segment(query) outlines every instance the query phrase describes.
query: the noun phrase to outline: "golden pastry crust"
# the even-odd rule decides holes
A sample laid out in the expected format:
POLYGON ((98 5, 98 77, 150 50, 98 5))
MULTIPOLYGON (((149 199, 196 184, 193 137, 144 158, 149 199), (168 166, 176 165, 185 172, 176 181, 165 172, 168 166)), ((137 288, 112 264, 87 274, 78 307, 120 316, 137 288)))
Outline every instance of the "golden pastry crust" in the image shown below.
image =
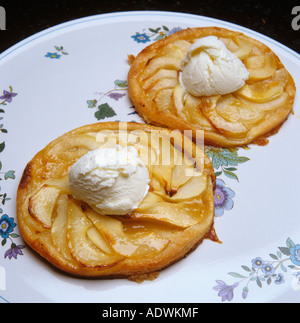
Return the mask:
POLYGON ((169 130, 138 123, 128 123, 108 122, 84 126, 71 131, 54 140, 42 150, 27 164, 18 188, 17 199, 17 217, 22 236, 29 246, 55 266, 63 271, 77 276, 110 278, 119 277, 131 277, 138 282, 140 274, 143 279, 179 260, 199 244, 203 239, 208 238, 213 227, 214 212, 213 191, 215 179, 213 167, 208 157, 195 145, 179 132, 173 133, 169 130), (68 172, 73 163, 87 152, 104 146, 103 134, 109 138, 116 138, 119 145, 134 145, 138 151, 141 159, 150 157, 145 152, 149 151, 158 161, 163 147, 172 151, 170 163, 166 165, 151 163, 147 166, 151 179, 149 192, 137 209, 127 216, 111 216, 101 215, 92 210, 87 204, 73 198, 68 186, 68 172), (178 158, 184 154, 188 162, 178 163, 178 158), (147 141, 154 131, 157 141, 147 141), (198 176, 183 172, 187 169, 198 176))
POLYGON ((266 138, 279 130, 292 111, 296 89, 294 81, 275 53, 264 44, 241 33, 217 27, 205 27, 203 28, 193 28, 182 30, 150 45, 140 52, 131 64, 128 76, 129 95, 138 113, 146 122, 154 125, 182 131, 189 129, 195 133, 199 129, 205 130, 205 144, 224 147, 235 147, 253 143, 264 144, 268 142, 266 138), (211 35, 219 37, 225 44, 227 48, 238 56, 248 69, 250 76, 244 87, 237 91, 226 95, 216 95, 208 97, 196 97, 186 92, 180 82, 181 62, 193 42, 200 38, 211 35))

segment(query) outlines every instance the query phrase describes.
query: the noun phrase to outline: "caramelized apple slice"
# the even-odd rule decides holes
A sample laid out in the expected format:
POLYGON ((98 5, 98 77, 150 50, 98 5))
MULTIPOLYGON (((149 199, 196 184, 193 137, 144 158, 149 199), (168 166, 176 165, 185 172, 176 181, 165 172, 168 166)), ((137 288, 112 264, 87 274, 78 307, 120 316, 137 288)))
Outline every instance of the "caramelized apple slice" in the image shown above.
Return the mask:
POLYGON ((223 133, 231 137, 237 138, 244 137, 247 132, 248 132, 248 128, 241 122, 231 122, 225 119, 218 113, 215 104, 210 107, 207 105, 208 106, 204 106, 203 111, 204 114, 210 121, 219 132, 223 133))
MULTIPOLYGON (((133 136, 136 136, 135 143, 134 141, 133 145, 138 151, 139 156, 143 163, 150 169, 153 164, 157 164, 158 162, 158 157, 159 151, 156 150, 151 144, 151 138, 146 132, 142 131, 137 131, 133 133, 133 136)), ((128 140, 133 140, 133 138, 131 139, 131 133, 128 138, 128 140)))
POLYGON ((60 142, 54 146, 49 149, 46 156, 47 158, 51 156, 52 154, 60 156, 60 158, 66 158, 72 156, 73 154, 75 158, 78 158, 78 152, 81 152, 93 150, 99 148, 99 145, 96 141, 94 137, 86 134, 81 134, 79 135, 71 135, 62 142, 60 142))
POLYGON ((207 184, 207 176, 205 175, 200 175, 200 173, 197 177, 196 174, 190 178, 185 184, 178 188, 178 189, 175 195, 174 193, 171 198, 171 201, 175 202, 186 201, 199 196, 203 193, 206 188, 207 184))
POLYGON ((44 228, 50 229, 52 225, 52 216, 56 201, 60 193, 60 189, 56 187, 45 185, 29 199, 29 205, 28 210, 31 216, 37 221, 42 224, 44 228))
POLYGON ((51 235, 52 241, 57 250, 68 260, 72 262, 76 262, 71 255, 67 242, 66 235, 67 231, 68 213, 68 195, 61 195, 57 200, 56 216, 53 222, 51 229, 51 235))
POLYGON ((130 238, 125 232, 121 221, 108 216, 98 214, 89 208, 86 212, 88 217, 93 223, 102 236, 104 236, 114 250, 116 252, 120 255, 128 257, 147 256, 151 255, 160 251, 166 247, 169 243, 168 239, 158 237, 155 233, 146 231, 142 231, 130 238))
POLYGON ((219 95, 207 97, 207 98, 196 97, 189 94, 186 96, 185 103, 185 109, 184 111, 190 121, 200 126, 202 128, 200 129, 209 130, 209 131, 214 130, 214 129, 209 121, 204 115, 202 111, 203 111, 203 107, 209 102, 209 105, 215 105, 218 100, 220 96, 219 95))
POLYGON ((265 79, 270 77, 276 72, 277 66, 276 60, 274 55, 271 52, 270 54, 253 56, 250 57, 245 60, 245 64, 249 72, 249 79, 252 80, 260 80, 265 79))
POLYGON ((180 165, 176 165, 173 170, 172 176, 171 183, 172 190, 176 190, 176 191, 188 181, 189 181, 192 176, 194 168, 193 165, 189 165, 184 164, 180 165))
POLYGON ((280 107, 284 106, 288 97, 287 93, 283 93, 281 96, 273 100, 267 102, 261 103, 259 103, 251 102, 241 98, 241 101, 245 104, 247 104, 257 110, 262 110, 260 111, 265 112, 278 109, 280 107))
POLYGON ((151 167, 152 172, 152 176, 156 177, 156 178, 161 184, 163 186, 167 193, 169 193, 171 189, 171 181, 173 169, 179 162, 182 158, 182 154, 179 150, 175 149, 168 139, 164 138, 163 134, 158 136, 155 135, 151 137, 151 145, 156 151, 158 158, 156 164, 151 167))
POLYGON ((150 191, 151 191, 159 195, 167 195, 167 194, 164 188, 161 184, 156 178, 152 176, 151 181, 149 185, 150 185, 150 191))
POLYGON ((109 245, 108 241, 102 236, 97 228, 93 226, 87 231, 87 236, 95 246, 101 250, 105 253, 109 254, 114 253, 112 249, 109 245))
POLYGON ((153 100, 157 110, 160 111, 166 111, 172 113, 174 112, 173 105, 171 99, 172 94, 173 90, 171 89, 163 89, 158 91, 157 92, 155 97, 154 100, 153 100))
POLYGON ((159 71, 146 79, 142 80, 144 81, 143 89, 147 91, 147 90, 155 85, 159 80, 164 79, 176 79, 177 81, 177 72, 176 70, 160 69, 159 71))
POLYGON ((276 81, 277 82, 273 82, 264 84, 262 83, 250 85, 246 85, 236 92, 236 94, 251 101, 258 103, 266 102, 274 99, 282 95, 284 90, 282 84, 281 86, 280 82, 276 81))
POLYGON ((149 192, 148 194, 140 206, 130 216, 131 219, 145 219, 159 221, 157 222, 173 225, 182 228, 186 228, 190 226, 194 225, 202 221, 204 213, 204 206, 202 202, 196 200, 188 202, 174 203, 167 202, 161 197, 153 193, 149 192))
POLYGON ((172 95, 172 101, 174 109, 174 111, 177 116, 184 117, 184 111, 183 113, 184 107, 184 98, 187 93, 183 87, 179 84, 178 84, 174 87, 172 95))
POLYGON ((201 126, 202 129, 208 130, 212 129, 211 125, 207 119, 203 115, 201 111, 202 103, 202 98, 196 97, 187 93, 185 89, 178 83, 177 86, 173 88, 172 101, 173 105, 175 114, 179 117, 190 120, 191 122, 201 126))
POLYGON ((192 44, 188 41, 179 39, 173 42, 173 45, 180 49, 182 52, 184 56, 185 56, 189 49, 191 45, 192 44))
POLYGON ((229 94, 221 99, 218 103, 216 108, 219 115, 226 120, 233 123, 242 122, 240 123, 254 124, 259 122, 264 116, 263 111, 254 107, 250 104, 246 104, 237 99, 233 95, 229 94))
POLYGON ((170 52, 168 52, 165 56, 156 56, 151 59, 147 64, 147 68, 145 78, 146 78, 152 75, 156 72, 161 69, 176 70, 177 72, 180 68, 181 62, 184 57, 184 55, 182 51, 177 47, 172 45, 172 46, 165 49, 170 52))
POLYGON ((178 81, 177 79, 169 78, 171 79, 165 78, 167 79, 162 79, 157 82, 154 86, 149 89, 148 90, 147 92, 150 97, 153 98, 155 97, 157 91, 164 89, 172 89, 177 85, 178 81))
POLYGON ((81 207, 74 202, 73 199, 69 199, 68 212, 68 218, 67 237, 68 243, 72 256, 83 266, 104 268, 105 267, 112 266, 120 262, 122 259, 118 254, 110 255, 105 253, 94 245, 89 239, 87 235, 87 231, 92 228, 93 224, 86 216, 81 209, 81 207))
POLYGON ((167 165, 153 165, 152 168, 152 176, 154 176, 160 183, 167 193, 168 194, 169 194, 172 188, 171 187, 171 182, 173 167, 175 166, 167 165))
POLYGON ((153 192, 162 198, 166 201, 171 203, 175 203, 186 202, 191 200, 194 199, 202 194, 206 187, 207 183, 207 176, 205 175, 201 175, 197 176, 193 176, 184 184, 180 187, 176 189, 172 188, 171 194, 167 194, 163 191, 155 191, 153 192))
POLYGON ((235 38, 235 42, 239 47, 239 49, 234 51, 233 53, 240 59, 243 60, 249 56, 253 49, 253 47, 251 43, 250 43, 242 37, 237 37, 235 38))

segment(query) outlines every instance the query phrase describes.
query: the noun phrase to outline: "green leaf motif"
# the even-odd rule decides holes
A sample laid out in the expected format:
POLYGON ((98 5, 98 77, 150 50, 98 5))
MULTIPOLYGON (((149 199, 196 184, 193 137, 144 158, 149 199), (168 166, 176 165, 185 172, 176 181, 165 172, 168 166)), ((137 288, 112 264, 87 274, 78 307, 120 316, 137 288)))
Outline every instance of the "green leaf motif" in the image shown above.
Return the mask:
POLYGON ((115 111, 106 103, 98 106, 98 110, 95 114, 95 116, 97 119, 98 120, 103 120, 103 119, 112 117, 116 115, 115 111))
POLYGON ((292 248, 296 246, 295 245, 293 241, 289 238, 288 238, 286 242, 288 248, 292 248))
POLYGON ((244 276, 234 272, 229 272, 231 273, 227 273, 231 276, 237 278, 247 278, 244 276))
POLYGON ((96 106, 97 102, 97 100, 87 100, 88 108, 94 108, 96 106))
POLYGON ((4 142, 0 144, 0 154, 5 148, 5 142, 4 142))
POLYGON ((206 151, 208 156, 212 159, 213 166, 216 170, 222 166, 226 167, 231 166, 236 166, 249 160, 249 158, 245 157, 238 156, 238 150, 237 148, 231 149, 226 148, 220 149, 211 147, 206 151))
POLYGON ((283 254, 287 256, 290 256, 291 255, 290 250, 289 248, 281 247, 279 247, 279 249, 281 252, 283 254))
POLYGON ((6 172, 4 176, 5 180, 10 179, 15 179, 15 171, 9 171, 7 172, 6 172))
POLYGON ((150 31, 154 33, 158 33, 160 31, 161 27, 156 28, 158 29, 149 28, 149 32, 150 31))
POLYGON ((276 259, 274 260, 278 260, 278 257, 277 256, 273 254, 269 254, 271 258, 276 259))
POLYGON ((256 279, 256 281, 257 285, 261 288, 262 288, 262 284, 258 276, 256 279))
POLYGON ((281 265, 281 270, 285 272, 287 272, 287 271, 286 267, 282 264, 281 265))
POLYGON ((238 178, 238 176, 234 173, 230 171, 224 170, 224 174, 228 177, 233 179, 237 179, 235 180, 239 181, 238 178))
POLYGON ((222 171, 217 171, 219 172, 215 172, 215 176, 217 177, 221 175, 222 173, 222 171))
POLYGON ((115 85, 121 88, 127 88, 128 84, 127 86, 127 81, 121 80, 116 80, 114 83, 115 85))
POLYGON ((244 266, 240 266, 246 271, 249 272, 253 271, 248 267, 243 265, 244 266))

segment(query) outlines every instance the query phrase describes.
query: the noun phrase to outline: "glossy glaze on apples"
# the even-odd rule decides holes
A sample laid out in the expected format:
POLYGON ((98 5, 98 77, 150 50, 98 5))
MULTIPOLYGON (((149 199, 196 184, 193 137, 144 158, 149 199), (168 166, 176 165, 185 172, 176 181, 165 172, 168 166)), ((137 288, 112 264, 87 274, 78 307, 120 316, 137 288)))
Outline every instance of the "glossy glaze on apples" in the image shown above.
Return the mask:
POLYGON ((74 130, 55 140, 36 155, 27 165, 18 189, 17 205, 18 221, 23 238, 31 247, 55 266, 69 273, 80 276, 99 277, 129 277, 152 273, 158 271, 183 257, 209 235, 213 225, 214 209, 213 197, 214 173, 210 160, 201 150, 179 132, 173 133, 169 130, 136 123, 126 123, 126 130, 119 130, 120 124, 116 122, 84 126, 74 130), (68 175, 70 167, 81 157, 89 151, 113 144, 135 146, 150 175, 150 190, 137 209, 125 216, 110 216, 97 213, 85 203, 72 197, 68 184, 68 175), (109 138, 116 137, 116 142, 102 139, 108 134, 109 138), (170 158, 167 162, 163 156, 170 158))
POLYGON ((189 129, 195 131, 199 129, 205 130, 205 143, 211 145, 225 147, 232 147, 241 146, 251 143, 266 143, 268 136, 276 132, 287 118, 292 110, 296 90, 294 80, 274 52, 264 44, 244 34, 217 27, 206 27, 185 29, 150 45, 140 52, 132 62, 128 76, 129 95, 139 114, 143 117, 145 121, 154 125, 166 127, 183 131, 189 129), (249 73, 249 78, 244 87, 231 94, 196 97, 187 92, 180 82, 181 63, 191 46, 198 38, 215 35, 222 40, 228 49, 236 55, 245 65, 249 73))

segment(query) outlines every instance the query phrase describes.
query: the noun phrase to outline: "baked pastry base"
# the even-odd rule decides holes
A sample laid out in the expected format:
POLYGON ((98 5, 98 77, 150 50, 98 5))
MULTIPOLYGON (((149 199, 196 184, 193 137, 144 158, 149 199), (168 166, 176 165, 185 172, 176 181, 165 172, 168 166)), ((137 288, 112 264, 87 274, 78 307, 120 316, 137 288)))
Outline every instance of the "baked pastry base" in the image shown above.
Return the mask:
POLYGON ((292 111, 296 89, 294 81, 276 54, 264 44, 241 33, 217 27, 205 27, 203 28, 192 28, 179 31, 150 45, 140 52, 133 60, 131 56, 131 65, 128 76, 129 95, 138 113, 146 122, 154 125, 182 131, 187 130, 192 130, 195 138, 198 129, 205 130, 205 144, 223 147, 237 147, 253 143, 264 145, 268 142, 268 137, 277 132, 292 111), (251 76, 243 88, 231 94, 206 97, 196 97, 188 93, 180 82, 181 62, 193 42, 200 38, 215 35, 224 42, 228 49, 235 53, 243 61, 251 76))
MULTIPOLYGON (((210 233, 213 229, 214 211, 213 190, 215 181, 214 170, 208 157, 203 153, 201 163, 203 167, 200 183, 204 180, 205 186, 198 196, 184 198, 184 188, 181 195, 176 195, 174 189, 165 191, 158 180, 159 166, 155 166, 158 170, 151 170, 152 165, 148 166, 151 178, 150 191, 138 209, 128 216, 111 216, 99 215, 83 202, 73 198, 68 187, 68 173, 71 166, 75 161, 90 150, 99 148, 100 143, 96 140, 99 133, 105 131, 113 134, 120 133, 120 122, 108 122, 84 126, 71 131, 53 141, 42 150, 27 164, 18 188, 17 199, 17 214, 20 231, 24 240, 29 246, 53 265, 64 272, 80 277, 114 278, 127 277, 139 282, 145 279, 152 279, 159 271, 184 257, 201 243, 203 239, 211 237, 210 233), (187 207, 191 212, 184 211, 187 207), (181 200, 176 202, 176 196, 181 200)), ((149 134, 153 131, 162 131, 164 138, 172 134, 170 130, 158 128, 144 124, 126 123, 126 134, 134 134, 141 132, 149 134)), ((185 144, 185 152, 196 158, 197 147, 193 144, 189 149, 185 144)), ((140 140, 138 148, 143 149, 144 145, 140 140)), ((162 172, 163 176, 168 172, 168 167, 162 172)), ((189 184, 181 183, 181 188, 189 184)), ((149 144, 148 149, 154 148, 149 144)), ((180 134, 181 141, 184 137, 180 134)), ((180 180, 180 175, 175 181, 180 180)))

